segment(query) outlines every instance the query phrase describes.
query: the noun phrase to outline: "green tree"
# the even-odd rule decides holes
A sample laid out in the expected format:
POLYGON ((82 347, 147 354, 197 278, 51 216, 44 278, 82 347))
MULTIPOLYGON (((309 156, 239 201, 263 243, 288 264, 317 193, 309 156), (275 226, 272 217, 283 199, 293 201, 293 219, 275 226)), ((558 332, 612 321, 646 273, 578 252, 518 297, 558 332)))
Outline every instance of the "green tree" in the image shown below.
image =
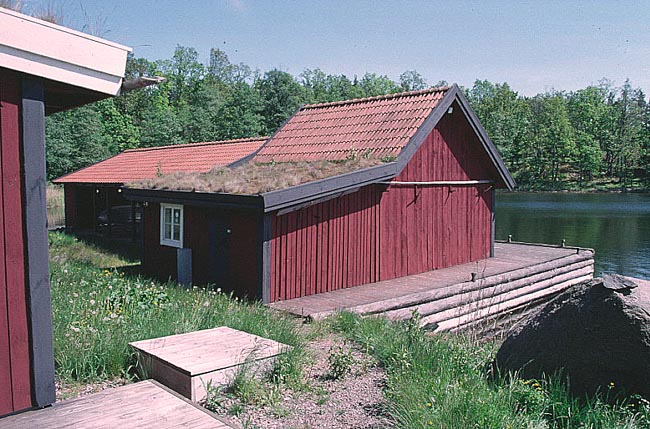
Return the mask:
POLYGON ((612 137, 612 131, 610 126, 611 108, 607 103, 607 93, 603 87, 590 86, 570 94, 567 99, 569 117, 575 131, 576 149, 574 163, 578 178, 578 184, 581 188, 584 183, 600 175, 603 167, 604 153, 602 149, 612 137))
POLYGON ((274 133, 284 121, 291 116, 304 101, 304 91, 302 86, 288 73, 275 69, 265 73, 263 77, 256 80, 254 85, 260 96, 262 104, 262 108, 261 113, 265 119, 264 128, 263 133, 274 133))
POLYGON ((565 99, 561 93, 549 93, 529 99, 533 121, 533 163, 534 178, 540 185, 554 189, 560 188, 567 167, 573 158, 575 150, 575 136, 569 118, 565 99))
POLYGON ((47 118, 45 131, 46 141, 46 157, 48 181, 106 158, 111 155, 109 151, 110 139, 106 134, 101 115, 93 106, 86 106, 52 115, 47 118))
POLYGON ((403 91, 409 91, 420 90, 427 89, 428 85, 425 78, 421 74, 414 70, 408 70, 404 72, 399 76, 400 86, 403 91))
POLYGON ((516 180, 522 188, 534 187, 535 171, 534 165, 531 112, 528 103, 509 87, 508 83, 494 84, 486 80, 476 80, 473 86, 467 93, 468 99, 488 134, 499 150, 516 180))

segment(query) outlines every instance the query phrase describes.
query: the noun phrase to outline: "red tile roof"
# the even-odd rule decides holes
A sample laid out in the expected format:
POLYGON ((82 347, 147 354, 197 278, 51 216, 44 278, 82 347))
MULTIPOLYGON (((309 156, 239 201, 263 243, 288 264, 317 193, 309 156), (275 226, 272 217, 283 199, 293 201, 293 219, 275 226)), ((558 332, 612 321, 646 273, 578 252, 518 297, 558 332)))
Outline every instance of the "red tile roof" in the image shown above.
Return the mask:
POLYGON ((201 143, 184 144, 127 150, 115 156, 56 179, 53 183, 124 183, 146 179, 154 178, 161 172, 165 174, 176 172, 206 172, 217 166, 225 166, 253 153, 265 142, 268 137, 253 138, 201 143))
POLYGON ((369 98, 303 106, 288 121, 254 157, 254 162, 270 162, 328 160, 339 160, 347 158, 352 153, 360 156, 365 154, 377 157, 397 156, 443 97, 449 88, 441 87, 418 91, 394 94, 369 98))

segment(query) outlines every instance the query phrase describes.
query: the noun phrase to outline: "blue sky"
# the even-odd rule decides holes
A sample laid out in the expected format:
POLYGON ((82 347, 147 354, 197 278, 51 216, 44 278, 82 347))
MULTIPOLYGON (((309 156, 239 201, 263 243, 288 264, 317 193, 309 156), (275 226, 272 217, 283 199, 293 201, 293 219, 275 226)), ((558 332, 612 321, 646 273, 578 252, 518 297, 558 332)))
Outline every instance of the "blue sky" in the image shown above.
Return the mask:
POLYGON ((263 71, 277 68, 297 75, 306 68, 320 68, 329 74, 363 75, 366 71, 385 74, 394 79, 405 70, 416 69, 432 84, 442 79, 470 87, 476 78, 508 83, 521 94, 530 95, 552 89, 572 90, 595 84, 604 76, 619 86, 629 77, 633 84, 650 93, 650 1, 461 1, 289 1, 217 0, 159 1, 141 0, 70 0, 61 2, 35 0, 25 2, 29 8, 43 4, 55 4, 63 9, 67 24, 78 28, 98 17, 105 19, 103 37, 133 47, 136 55, 153 60, 170 57, 176 45, 192 46, 205 61, 212 46, 224 50, 233 62, 241 62, 263 71))

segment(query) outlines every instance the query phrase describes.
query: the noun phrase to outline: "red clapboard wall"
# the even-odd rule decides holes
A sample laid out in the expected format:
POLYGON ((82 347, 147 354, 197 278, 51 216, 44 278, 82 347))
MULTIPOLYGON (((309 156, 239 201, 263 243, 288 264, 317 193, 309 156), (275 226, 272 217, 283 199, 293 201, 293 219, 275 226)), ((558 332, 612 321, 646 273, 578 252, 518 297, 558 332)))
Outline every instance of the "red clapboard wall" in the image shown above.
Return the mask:
POLYGON ((20 150, 20 121, 21 79, 16 73, 0 70, 0 253, 0 415, 31 407, 30 359, 25 282, 23 234, 23 215, 21 189, 20 150))
MULTIPOLYGON (((272 223, 271 256, 271 301, 284 300, 442 268, 489 257, 491 241, 491 194, 489 185, 455 186, 371 185, 351 194, 296 211, 274 216, 272 223)), ((459 108, 455 106, 456 114, 444 116, 395 181, 485 180, 499 177, 459 108)))
MULTIPOLYGON (((259 215, 248 210, 222 209, 213 210, 185 205, 183 213, 184 242, 182 247, 192 249, 192 279, 195 284, 212 284, 227 292, 234 291, 240 296, 255 297, 258 293, 257 251, 259 215)), ((160 205, 151 203, 145 208, 144 237, 143 267, 146 272, 164 279, 177 277, 176 248, 160 244, 160 205)))

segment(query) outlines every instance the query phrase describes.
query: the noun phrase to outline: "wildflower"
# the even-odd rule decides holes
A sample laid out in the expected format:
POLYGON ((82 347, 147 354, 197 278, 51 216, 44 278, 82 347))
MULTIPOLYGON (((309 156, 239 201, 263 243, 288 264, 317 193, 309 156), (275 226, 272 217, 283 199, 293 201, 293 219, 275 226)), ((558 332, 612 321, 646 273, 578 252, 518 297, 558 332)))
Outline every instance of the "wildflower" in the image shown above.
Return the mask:
POLYGON ((221 293, 221 288, 217 288, 216 291, 216 293, 221 293))
POLYGON ((69 328, 73 331, 78 333, 79 331, 80 333, 80 328, 73 326, 72 326, 69 328))
POLYGON ((89 302, 90 305, 93 306, 95 305, 96 301, 93 299, 92 298, 89 302))
POLYGON ((112 320, 108 317, 103 317, 102 320, 104 322, 108 322, 106 321, 112 320))
POLYGON ((208 307, 210 306, 210 302, 209 301, 205 301, 203 304, 204 307, 208 307))

